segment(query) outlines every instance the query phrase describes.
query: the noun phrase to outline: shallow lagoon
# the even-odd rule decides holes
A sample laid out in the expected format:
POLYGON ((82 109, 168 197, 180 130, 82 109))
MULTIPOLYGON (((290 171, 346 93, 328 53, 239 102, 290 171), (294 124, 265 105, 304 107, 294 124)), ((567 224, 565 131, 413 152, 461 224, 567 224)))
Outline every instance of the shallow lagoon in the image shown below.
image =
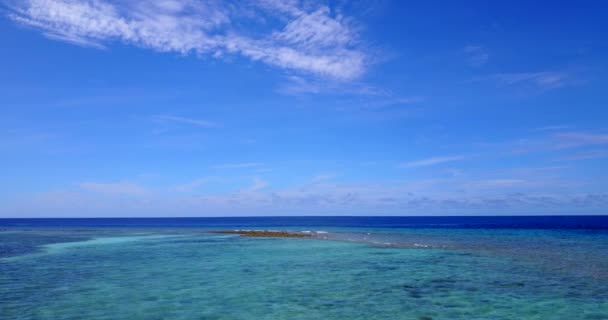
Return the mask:
POLYGON ((432 229, 325 228, 331 231, 322 236, 329 239, 300 239, 254 238, 206 233, 204 228, 176 229, 54 229, 9 229, 0 232, 3 259, 0 263, 0 319, 419 319, 608 319, 608 233, 602 230, 432 229))

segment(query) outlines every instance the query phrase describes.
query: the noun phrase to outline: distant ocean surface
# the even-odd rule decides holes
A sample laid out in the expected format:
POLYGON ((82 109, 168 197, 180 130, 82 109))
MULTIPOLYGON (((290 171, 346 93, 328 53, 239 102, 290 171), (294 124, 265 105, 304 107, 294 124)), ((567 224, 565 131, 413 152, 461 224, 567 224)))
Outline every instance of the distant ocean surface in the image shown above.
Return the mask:
POLYGON ((532 228, 555 229, 563 228, 568 229, 608 229, 608 216, 454 216, 432 217, 393 217, 389 216, 371 217, 343 216, 308 216, 306 217, 218 217, 196 218, 76 218, 0 219, 0 227, 159 227, 163 228, 172 227, 238 227, 273 226, 277 227, 286 226, 292 227, 313 226, 372 228, 421 228, 425 227, 464 228, 521 228, 528 229, 532 228))
POLYGON ((415 319, 608 319, 608 216, 518 216, 514 217, 304 217, 81 219, 0 219, 0 319, 415 319), (277 230, 311 234, 312 238, 248 238, 243 236, 209 233, 215 230, 245 230, 277 230))

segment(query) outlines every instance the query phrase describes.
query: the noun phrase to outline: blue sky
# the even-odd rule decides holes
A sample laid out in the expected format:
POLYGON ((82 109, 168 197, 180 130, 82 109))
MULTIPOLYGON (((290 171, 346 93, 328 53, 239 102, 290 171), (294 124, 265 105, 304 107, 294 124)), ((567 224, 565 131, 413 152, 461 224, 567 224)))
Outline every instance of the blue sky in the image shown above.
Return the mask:
POLYGON ((504 1, 417 1, 216 1, 10 0, 0 7, 0 117, 1 217, 328 215, 419 215, 608 214, 608 11, 604 2, 504 1))

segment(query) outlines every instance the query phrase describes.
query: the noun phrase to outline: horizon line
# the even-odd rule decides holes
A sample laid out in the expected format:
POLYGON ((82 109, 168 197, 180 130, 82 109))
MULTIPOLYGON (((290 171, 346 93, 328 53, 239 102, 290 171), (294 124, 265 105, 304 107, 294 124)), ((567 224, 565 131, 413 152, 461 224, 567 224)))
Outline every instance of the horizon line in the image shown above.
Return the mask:
POLYGON ((252 216, 178 216, 174 217, 164 216, 120 217, 115 216, 109 217, 0 217, 0 220, 11 219, 210 219, 233 218, 468 218, 497 217, 608 217, 608 214, 586 214, 582 215, 572 214, 517 214, 513 215, 376 215, 372 216, 366 215, 312 215, 274 216, 270 215, 252 216))

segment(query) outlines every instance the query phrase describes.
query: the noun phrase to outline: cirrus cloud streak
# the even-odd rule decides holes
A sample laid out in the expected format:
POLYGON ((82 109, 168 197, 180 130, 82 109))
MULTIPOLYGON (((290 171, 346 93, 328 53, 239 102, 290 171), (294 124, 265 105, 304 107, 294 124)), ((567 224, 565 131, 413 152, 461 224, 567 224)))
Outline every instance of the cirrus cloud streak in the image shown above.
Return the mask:
POLYGON ((246 3, 236 2, 181 0, 142 1, 82 0, 28 0, 8 3, 9 17, 16 22, 42 31, 47 37, 85 46, 104 47, 111 42, 116 41, 161 52, 173 52, 185 55, 192 53, 202 57, 220 58, 227 55, 238 55, 283 69, 341 80, 350 80, 360 76, 369 62, 368 56, 360 44, 356 31, 350 19, 334 12, 326 5, 305 6, 299 2, 255 1, 246 3), (239 27, 243 25, 252 26, 247 28, 239 27))

